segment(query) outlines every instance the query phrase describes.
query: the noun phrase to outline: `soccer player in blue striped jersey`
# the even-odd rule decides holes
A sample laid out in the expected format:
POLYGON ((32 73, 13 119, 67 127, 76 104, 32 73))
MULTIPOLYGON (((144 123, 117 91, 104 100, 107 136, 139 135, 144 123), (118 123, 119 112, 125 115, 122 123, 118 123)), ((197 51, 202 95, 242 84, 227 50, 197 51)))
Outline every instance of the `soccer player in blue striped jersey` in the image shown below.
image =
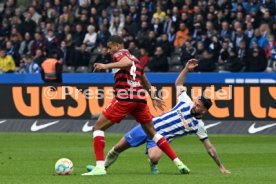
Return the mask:
MULTIPOLYGON (((202 96, 195 102, 193 102, 186 92, 186 88, 183 86, 183 82, 188 72, 194 69, 198 65, 196 59, 192 59, 187 62, 185 68, 181 72, 175 82, 178 99, 178 103, 169 111, 161 115, 154 118, 153 119, 154 126, 157 132, 166 138, 170 143, 174 138, 190 134, 196 134, 203 144, 209 154, 213 159, 218 166, 221 173, 229 174, 231 172, 226 169, 221 162, 215 149, 208 138, 207 132, 204 127, 204 123, 202 120, 203 115, 205 114, 212 105, 211 99, 202 96)), ((146 134, 140 125, 138 125, 131 130, 109 151, 107 156, 105 160, 105 166, 106 168, 115 162, 119 155, 121 153, 131 147, 136 147, 142 144, 146 143, 146 147, 150 165, 151 171, 154 174, 158 174, 159 172, 157 165, 162 155, 162 151, 158 147, 152 140, 148 138, 146 134)), ((90 165, 86 168, 90 170, 94 167, 90 165)))

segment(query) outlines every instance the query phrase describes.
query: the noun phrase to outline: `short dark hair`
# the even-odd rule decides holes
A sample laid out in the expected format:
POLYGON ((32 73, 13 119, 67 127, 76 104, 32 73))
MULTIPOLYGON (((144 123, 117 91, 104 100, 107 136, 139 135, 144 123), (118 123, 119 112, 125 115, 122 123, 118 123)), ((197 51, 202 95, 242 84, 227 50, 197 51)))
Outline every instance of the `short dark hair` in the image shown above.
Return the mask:
POLYGON ((123 38, 117 35, 113 35, 109 37, 111 38, 108 39, 108 42, 111 42, 119 44, 123 44, 124 40, 123 42, 123 38))
POLYGON ((210 98, 207 98, 203 96, 200 96, 199 99, 203 104, 204 106, 207 110, 212 106, 212 102, 210 98))

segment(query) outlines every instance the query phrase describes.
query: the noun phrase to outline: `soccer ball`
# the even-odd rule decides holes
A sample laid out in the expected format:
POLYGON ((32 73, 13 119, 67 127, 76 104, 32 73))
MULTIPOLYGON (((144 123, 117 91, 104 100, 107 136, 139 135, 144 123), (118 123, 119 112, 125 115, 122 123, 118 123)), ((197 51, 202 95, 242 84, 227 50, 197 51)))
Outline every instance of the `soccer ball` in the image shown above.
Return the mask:
POLYGON ((70 159, 64 158, 62 158, 58 160, 55 165, 55 172, 59 175, 70 175, 73 171, 73 163, 70 159))

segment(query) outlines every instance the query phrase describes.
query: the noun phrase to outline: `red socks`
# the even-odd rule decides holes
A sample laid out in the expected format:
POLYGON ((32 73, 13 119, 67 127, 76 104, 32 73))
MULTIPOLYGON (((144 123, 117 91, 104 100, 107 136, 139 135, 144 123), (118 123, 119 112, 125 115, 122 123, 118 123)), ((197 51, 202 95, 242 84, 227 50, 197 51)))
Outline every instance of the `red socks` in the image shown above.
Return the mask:
POLYGON ((157 133, 153 138, 153 142, 154 140, 155 142, 160 149, 172 160, 175 160, 173 159, 177 158, 177 156, 175 152, 173 150, 168 142, 164 137, 157 133))
POLYGON ((104 132, 102 131, 98 130, 93 132, 94 142, 94 152, 96 157, 96 161, 104 161, 104 153, 105 141, 104 132))

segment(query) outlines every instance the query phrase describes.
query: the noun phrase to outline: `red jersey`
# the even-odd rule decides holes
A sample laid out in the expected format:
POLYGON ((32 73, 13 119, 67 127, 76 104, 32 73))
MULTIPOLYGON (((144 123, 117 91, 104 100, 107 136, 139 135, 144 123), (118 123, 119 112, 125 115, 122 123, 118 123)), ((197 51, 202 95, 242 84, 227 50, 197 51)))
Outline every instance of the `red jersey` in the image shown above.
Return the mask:
POLYGON ((128 57, 132 62, 132 66, 128 68, 114 69, 113 68, 115 83, 115 98, 118 100, 122 101, 139 102, 146 103, 146 96, 145 91, 142 84, 141 77, 143 73, 143 69, 140 62, 135 56, 131 55, 129 51, 125 49, 122 49, 113 54, 112 59, 113 62, 117 62, 124 57, 128 57))

